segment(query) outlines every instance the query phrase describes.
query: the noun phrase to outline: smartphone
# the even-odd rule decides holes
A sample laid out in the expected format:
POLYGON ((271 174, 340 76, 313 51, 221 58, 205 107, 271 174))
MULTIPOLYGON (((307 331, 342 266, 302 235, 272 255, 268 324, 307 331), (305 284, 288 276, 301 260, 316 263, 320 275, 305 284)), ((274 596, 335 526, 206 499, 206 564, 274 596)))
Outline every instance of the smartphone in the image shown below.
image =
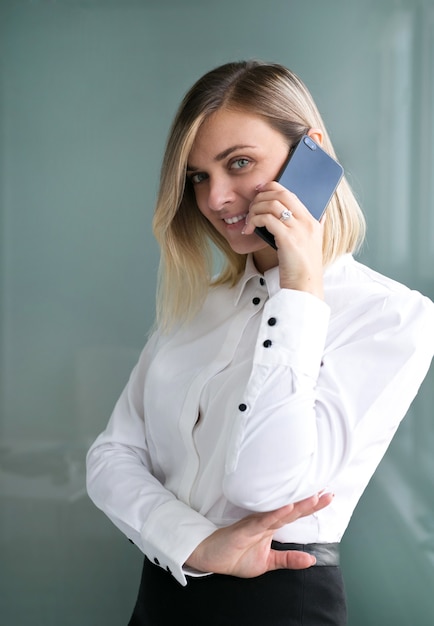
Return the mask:
MULTIPOLYGON (((291 152, 288 159, 283 167, 276 180, 292 192, 296 194, 299 199, 316 219, 320 220, 344 173, 343 167, 314 141, 308 135, 304 135, 295 148, 291 152)), ((255 232, 271 246, 277 249, 273 235, 264 227, 256 227, 255 232)))

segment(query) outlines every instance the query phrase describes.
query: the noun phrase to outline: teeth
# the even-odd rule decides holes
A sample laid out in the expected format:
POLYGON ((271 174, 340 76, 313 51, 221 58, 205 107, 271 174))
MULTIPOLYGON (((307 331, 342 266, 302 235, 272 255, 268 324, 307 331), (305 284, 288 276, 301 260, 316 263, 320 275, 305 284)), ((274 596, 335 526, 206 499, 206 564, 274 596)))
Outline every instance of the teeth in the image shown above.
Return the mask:
POLYGON ((246 215, 247 214, 242 214, 244 215, 234 216, 236 217, 226 218, 224 219, 225 223, 230 224, 234 224, 245 219, 246 215))

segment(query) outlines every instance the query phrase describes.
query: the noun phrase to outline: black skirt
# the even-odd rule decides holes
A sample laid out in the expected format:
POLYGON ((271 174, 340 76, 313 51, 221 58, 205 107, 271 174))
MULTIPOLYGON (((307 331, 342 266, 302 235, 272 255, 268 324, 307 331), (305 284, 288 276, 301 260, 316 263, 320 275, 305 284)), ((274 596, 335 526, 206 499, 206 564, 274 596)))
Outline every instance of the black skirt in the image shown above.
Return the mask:
POLYGON ((194 626, 345 626, 347 622, 346 599, 340 566, 315 566, 302 570, 278 570, 250 579, 215 574, 202 577, 188 577, 188 585, 182 586, 167 572, 145 558, 139 592, 135 608, 128 626, 171 626, 175 624, 186 624, 194 626))

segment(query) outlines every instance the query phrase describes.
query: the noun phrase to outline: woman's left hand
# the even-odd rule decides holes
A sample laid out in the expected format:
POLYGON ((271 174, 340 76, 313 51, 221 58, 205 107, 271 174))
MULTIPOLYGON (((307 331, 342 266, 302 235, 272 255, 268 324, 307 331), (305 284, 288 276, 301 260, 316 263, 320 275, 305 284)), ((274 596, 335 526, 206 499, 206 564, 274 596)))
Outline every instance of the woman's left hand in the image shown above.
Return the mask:
POLYGON ((280 287, 285 288, 307 291, 323 299, 323 263, 322 250, 324 217, 320 222, 315 219, 295 195, 277 182, 274 181, 257 187, 258 193, 251 203, 247 223, 243 234, 252 234, 257 226, 265 226, 269 232, 273 234, 276 242, 279 265, 280 279, 280 287), (285 211, 289 218, 285 219, 285 211))
POLYGON ((202 541, 188 559, 186 564, 200 571, 218 573, 247 578, 258 576, 268 571, 279 569, 303 569, 312 566, 315 562, 315 558, 306 552, 296 551, 279 551, 271 549, 271 541, 276 530, 304 516, 310 515, 329 505, 333 498, 332 494, 320 494, 270 512, 252 514, 229 526, 219 529, 202 541))

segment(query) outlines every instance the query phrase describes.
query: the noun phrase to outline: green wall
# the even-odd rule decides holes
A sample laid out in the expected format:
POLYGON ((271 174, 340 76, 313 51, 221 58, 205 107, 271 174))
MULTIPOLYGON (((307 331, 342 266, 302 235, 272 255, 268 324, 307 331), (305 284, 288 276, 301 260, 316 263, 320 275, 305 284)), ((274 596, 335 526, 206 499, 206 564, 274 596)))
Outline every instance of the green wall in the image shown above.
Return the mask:
MULTIPOLYGON (((150 227, 162 151, 173 113, 184 92, 198 76, 215 65, 234 59, 254 57, 285 63, 302 76, 319 104, 340 157, 368 217, 368 240, 361 259, 434 298, 434 99, 434 5, 433 1, 365 0, 221 0, 215 3, 197 0, 0 0, 0 350, 0 555, 0 619, 4 626, 126 624, 138 586, 141 556, 87 499, 84 487, 84 456, 88 445, 104 425, 152 325, 158 252, 150 227)), ((343 543, 343 565, 347 582, 351 626, 422 626, 434 624, 433 370, 358 507, 343 543)))

